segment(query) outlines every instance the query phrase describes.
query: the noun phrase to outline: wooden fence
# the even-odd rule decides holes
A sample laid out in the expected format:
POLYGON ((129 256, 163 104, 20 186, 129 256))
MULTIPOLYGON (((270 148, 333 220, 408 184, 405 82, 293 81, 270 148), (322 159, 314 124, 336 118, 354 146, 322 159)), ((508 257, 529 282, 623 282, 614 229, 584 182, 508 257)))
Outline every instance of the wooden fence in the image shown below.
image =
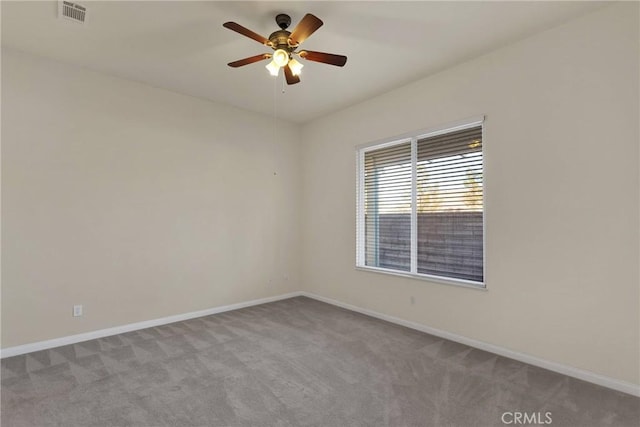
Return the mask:
MULTIPOLYGON (((459 278, 476 281, 483 281, 483 212, 430 212, 418 214, 417 259, 418 273, 459 278)), ((367 247, 366 259, 368 265, 406 271, 410 271, 410 214, 383 214, 378 216, 377 221, 366 217, 367 247), (377 239, 377 245, 370 240, 377 239)))

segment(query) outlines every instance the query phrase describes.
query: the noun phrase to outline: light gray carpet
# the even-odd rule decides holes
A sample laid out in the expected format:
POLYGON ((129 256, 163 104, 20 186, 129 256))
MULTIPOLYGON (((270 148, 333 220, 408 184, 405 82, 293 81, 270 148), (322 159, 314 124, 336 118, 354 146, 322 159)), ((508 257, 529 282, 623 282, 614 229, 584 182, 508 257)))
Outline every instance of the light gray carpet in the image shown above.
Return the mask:
POLYGON ((551 413, 552 426, 638 426, 640 421, 640 399, 442 339, 301 297, 9 358, 2 360, 1 427, 28 426, 323 426, 502 426, 502 412, 551 413))

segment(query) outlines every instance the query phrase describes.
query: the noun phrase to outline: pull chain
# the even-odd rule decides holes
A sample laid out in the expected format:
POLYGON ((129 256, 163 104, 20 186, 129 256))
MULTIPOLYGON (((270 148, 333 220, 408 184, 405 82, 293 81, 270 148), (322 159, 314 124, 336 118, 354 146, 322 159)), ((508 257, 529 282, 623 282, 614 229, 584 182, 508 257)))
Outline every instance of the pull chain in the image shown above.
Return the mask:
POLYGON ((273 133, 274 137, 274 143, 276 138, 277 130, 277 83, 278 77, 276 77, 274 81, 273 103, 274 119, 273 121, 274 125, 274 129, 273 133))

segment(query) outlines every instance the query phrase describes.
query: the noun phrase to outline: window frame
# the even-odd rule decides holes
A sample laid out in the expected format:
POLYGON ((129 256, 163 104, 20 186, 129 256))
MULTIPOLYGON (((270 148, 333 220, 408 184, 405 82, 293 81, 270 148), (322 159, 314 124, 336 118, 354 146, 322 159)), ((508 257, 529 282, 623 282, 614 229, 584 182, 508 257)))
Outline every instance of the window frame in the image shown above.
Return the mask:
POLYGON ((482 115, 438 126, 432 127, 356 146, 356 258, 355 269, 359 270, 417 279, 443 284, 452 285, 481 290, 487 290, 486 249, 486 201, 485 171, 485 133, 484 124, 486 116, 482 115), (457 278, 432 275, 417 272, 417 181, 417 141, 426 138, 466 129, 481 126, 482 141, 483 206, 482 210, 483 242, 483 281, 479 282, 457 278), (412 178, 411 201, 411 256, 409 272, 381 267, 366 266, 365 261, 365 222, 364 218, 365 194, 364 188, 365 174, 364 160, 366 152, 390 147, 411 142, 411 174, 412 178))

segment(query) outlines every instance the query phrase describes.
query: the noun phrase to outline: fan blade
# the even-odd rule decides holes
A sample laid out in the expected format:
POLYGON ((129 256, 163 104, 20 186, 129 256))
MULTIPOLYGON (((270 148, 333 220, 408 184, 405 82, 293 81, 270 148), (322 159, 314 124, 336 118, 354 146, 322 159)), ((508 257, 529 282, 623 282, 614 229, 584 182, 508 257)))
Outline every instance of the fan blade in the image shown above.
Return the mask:
POLYGON ((272 43, 266 38, 234 22, 224 22, 223 27, 227 28, 240 34, 259 42, 264 45, 271 46, 272 43))
POLYGON ((327 53, 321 52, 304 50, 299 52, 299 56, 304 59, 312 61, 319 62, 341 67, 345 65, 347 58, 346 56, 327 53))
POLYGON ((294 75, 288 64, 284 67, 284 72, 286 80, 289 85, 295 84, 300 82, 300 80, 299 76, 294 75))
POLYGON ((242 59, 229 63, 227 64, 231 67, 235 67, 234 68, 246 65, 257 62, 262 60, 271 58, 271 54, 264 54, 256 55, 254 56, 242 59))
POLYGON ((323 25, 323 21, 311 14, 306 14, 303 18, 297 25, 289 37, 291 44, 295 46, 301 44, 305 40, 319 28, 323 25))

